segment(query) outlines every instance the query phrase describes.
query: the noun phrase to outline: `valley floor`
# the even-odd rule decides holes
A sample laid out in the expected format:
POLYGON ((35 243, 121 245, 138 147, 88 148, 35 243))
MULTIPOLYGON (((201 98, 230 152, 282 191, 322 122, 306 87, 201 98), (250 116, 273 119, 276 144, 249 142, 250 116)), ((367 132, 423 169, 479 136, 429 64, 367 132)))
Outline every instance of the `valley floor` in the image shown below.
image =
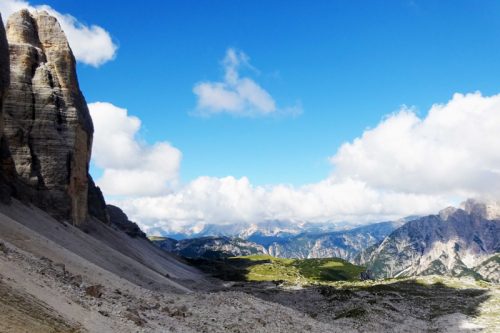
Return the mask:
POLYGON ((318 321, 329 324, 331 332, 498 332, 500 328, 500 286, 479 281, 435 276, 428 276, 415 278, 391 279, 380 281, 337 282, 306 287, 293 287, 277 288, 270 284, 265 289, 261 283, 238 283, 233 287, 265 300, 283 305, 297 310, 308 315, 318 321))

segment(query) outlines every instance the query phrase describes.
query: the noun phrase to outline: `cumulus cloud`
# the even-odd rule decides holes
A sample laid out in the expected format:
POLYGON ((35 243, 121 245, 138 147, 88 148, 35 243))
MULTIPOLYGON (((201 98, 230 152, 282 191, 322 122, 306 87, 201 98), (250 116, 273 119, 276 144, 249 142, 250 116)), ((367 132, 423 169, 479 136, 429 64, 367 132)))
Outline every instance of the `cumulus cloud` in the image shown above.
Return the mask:
POLYGON ((333 169, 331 175, 323 181, 299 187, 285 185, 253 186, 248 178, 220 177, 201 177, 166 195, 128 198, 117 201, 133 219, 139 222, 143 228, 162 228, 168 230, 177 230, 203 224, 221 224, 250 223, 268 220, 327 222, 333 223, 343 221, 357 223, 398 218, 409 215, 435 213, 448 205, 456 204, 467 197, 499 199, 500 186, 500 95, 486 97, 478 93, 464 95, 456 93, 447 104, 435 104, 423 118, 413 109, 404 107, 398 112, 387 116, 374 128, 368 129, 353 141, 343 144, 330 159, 333 169))
POLYGON ((197 114, 207 116, 224 113, 240 116, 264 116, 274 114, 278 114, 297 115, 301 113, 301 109, 299 105, 282 109, 278 108, 276 102, 268 92, 252 79, 248 77, 241 77, 240 72, 241 69, 249 69, 255 72, 256 70, 250 65, 249 58, 244 52, 229 48, 223 61, 224 75, 223 81, 217 82, 199 82, 194 86, 193 91, 197 98, 197 114))
POLYGON ((500 193, 500 102, 500 95, 485 97, 478 92, 465 95, 456 93, 447 104, 435 104, 429 111, 426 117, 420 118, 413 110, 405 108, 385 119, 375 128, 364 132, 362 136, 349 143, 342 145, 338 152, 330 159, 334 167, 334 175, 341 178, 350 177, 364 182, 373 187, 403 192, 467 196, 483 196, 488 195, 498 197, 500 193))
POLYGON ((66 34, 70 45, 77 60, 81 62, 92 66, 97 67, 114 58, 117 50, 117 46, 113 41, 109 33, 101 27, 96 25, 87 25, 80 22, 74 17, 68 14, 62 14, 51 7, 47 5, 32 6, 28 1, 22 0, 0 0, 0 10, 5 24, 9 15, 17 11, 26 8, 31 11, 44 10, 57 18, 62 28, 66 34))
POLYGON ((137 137, 142 123, 137 117, 129 116, 126 109, 117 107, 110 103, 96 102, 88 105, 94 124, 95 131, 93 144, 92 161, 97 167, 103 170, 103 175, 96 181, 107 196, 129 196, 160 195, 176 186, 182 154, 178 149, 166 142, 158 142, 150 146, 137 137))

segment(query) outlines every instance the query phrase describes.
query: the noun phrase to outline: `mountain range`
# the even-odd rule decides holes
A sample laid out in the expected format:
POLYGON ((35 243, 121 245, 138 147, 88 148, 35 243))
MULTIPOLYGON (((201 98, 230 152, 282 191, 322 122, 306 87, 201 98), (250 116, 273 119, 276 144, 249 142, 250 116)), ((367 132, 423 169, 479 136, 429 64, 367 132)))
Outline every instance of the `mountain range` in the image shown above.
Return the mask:
MULTIPOLYGON (((308 224, 296 225, 291 222, 276 221, 250 225, 247 229, 239 230, 237 235, 213 235, 200 237, 186 238, 179 240, 169 237, 149 236, 155 243, 164 249, 188 257, 214 257, 217 252, 222 256, 233 256, 255 254, 267 254, 282 258, 325 258, 334 257, 351 260, 361 251, 372 245, 377 244, 398 227, 403 224, 404 220, 377 223, 340 231, 328 231, 338 229, 338 226, 330 226, 322 224, 308 224)), ((223 227, 216 229, 229 231, 223 227)))
POLYGON ((214 237, 204 237, 189 239, 177 240, 170 238, 158 236, 150 236, 149 238, 155 245, 168 252, 174 253, 181 256, 189 258, 198 258, 215 259, 239 256, 244 256, 256 254, 266 254, 267 252, 263 246, 240 238, 235 238, 226 236, 214 237))
MULTIPOLYGON (((291 258, 325 258, 334 257, 351 260, 361 251, 368 247, 379 243, 388 235, 404 223, 402 220, 391 222, 380 222, 343 231, 338 231, 322 233, 312 233, 308 232, 284 239, 278 240, 273 242, 267 246, 268 253, 276 257, 291 258)), ((249 240, 259 243, 255 238, 250 237, 249 240)))
POLYGON ((145 227, 145 232, 149 235, 166 237, 178 240, 192 238, 224 236, 236 237, 244 239, 248 239, 252 237, 266 239, 268 243, 273 239, 285 238, 307 232, 314 233, 343 230, 348 229, 353 227, 351 223, 344 222, 328 223, 319 223, 279 220, 268 220, 255 223, 234 223, 228 224, 204 223, 200 223, 180 228, 175 228, 166 226, 162 227, 145 227))
POLYGON ((494 281, 500 281, 500 266, 498 262, 500 247, 500 226, 498 205, 469 200, 457 208, 449 207, 438 214, 421 217, 411 217, 391 222, 382 222, 340 231, 328 231, 327 225, 320 229, 308 230, 302 225, 294 229, 286 223, 263 224, 262 230, 257 223, 234 237, 226 236, 209 236, 185 239, 178 241, 164 237, 152 241, 169 252, 192 258, 200 257, 207 258, 228 257, 255 254, 267 254, 281 258, 341 258, 366 267, 373 278, 388 278, 404 276, 427 275, 469 276, 494 281))

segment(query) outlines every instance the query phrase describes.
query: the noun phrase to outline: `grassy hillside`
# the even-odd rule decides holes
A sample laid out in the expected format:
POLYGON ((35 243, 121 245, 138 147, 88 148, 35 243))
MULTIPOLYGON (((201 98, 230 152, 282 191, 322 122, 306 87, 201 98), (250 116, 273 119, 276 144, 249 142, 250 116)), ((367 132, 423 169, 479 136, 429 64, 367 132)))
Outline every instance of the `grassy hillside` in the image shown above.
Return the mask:
POLYGON ((191 261, 197 266, 210 272, 216 276, 225 280, 248 281, 278 281, 303 284, 321 282, 354 280, 359 279, 359 274, 365 270, 363 267, 351 264, 344 260, 336 258, 312 259, 289 259, 277 258, 266 255, 252 255, 248 256, 232 257, 224 260, 210 261, 200 259, 191 261))
POLYGON ((168 238, 161 236, 147 236, 147 238, 151 241, 162 241, 168 238))

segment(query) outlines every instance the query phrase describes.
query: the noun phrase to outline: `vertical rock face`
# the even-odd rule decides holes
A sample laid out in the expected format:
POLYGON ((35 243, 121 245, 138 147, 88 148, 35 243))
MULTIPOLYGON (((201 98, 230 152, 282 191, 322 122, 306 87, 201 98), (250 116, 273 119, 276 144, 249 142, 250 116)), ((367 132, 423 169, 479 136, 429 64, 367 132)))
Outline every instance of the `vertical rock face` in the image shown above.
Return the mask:
POLYGON ((8 155, 6 147, 6 143, 3 137, 3 116, 1 112, 5 93, 9 85, 10 77, 10 70, 8 46, 4 25, 0 14, 0 201, 5 203, 10 201, 10 188, 8 184, 7 172, 7 167, 8 163, 4 163, 5 155, 8 155))
MULTIPOLYGON (((3 97, 5 91, 9 85, 10 74, 9 73, 10 71, 8 47, 4 25, 0 14, 0 111, 3 101, 3 97)), ((0 136, 2 133, 3 125, 0 119, 0 136)))
POLYGON ((12 15, 7 22, 7 39, 9 44, 10 64, 10 86, 5 94, 3 103, 4 135, 19 179, 25 186, 21 195, 59 219, 71 220, 74 224, 81 224, 86 220, 88 212, 88 168, 91 152, 93 126, 85 100, 79 88, 75 66, 75 60, 63 31, 55 18, 44 12, 30 13, 26 9, 12 15))

